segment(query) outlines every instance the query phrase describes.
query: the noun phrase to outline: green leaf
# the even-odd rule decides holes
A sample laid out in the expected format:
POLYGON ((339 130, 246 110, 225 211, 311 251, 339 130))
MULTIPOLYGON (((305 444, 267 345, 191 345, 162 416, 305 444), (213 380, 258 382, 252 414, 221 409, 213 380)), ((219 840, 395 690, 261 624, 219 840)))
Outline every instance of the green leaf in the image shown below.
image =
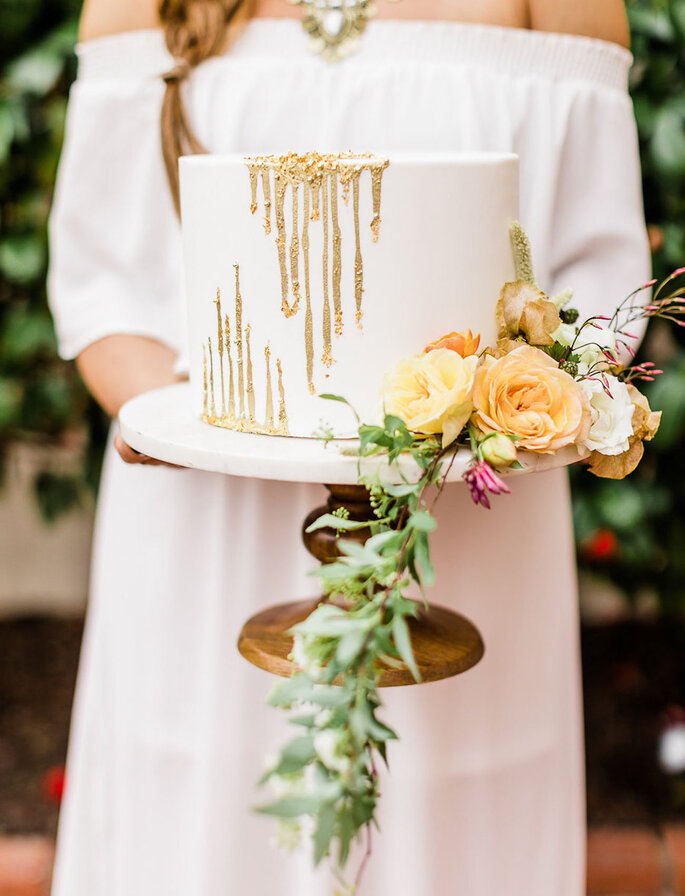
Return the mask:
POLYGON ((368 636, 366 630, 358 630, 349 632, 342 637, 335 652, 335 661, 342 670, 348 670, 359 658, 368 636))
POLYGON ((631 6, 627 10, 632 31, 650 38, 668 43, 674 39, 675 35, 674 29, 667 13, 662 10, 631 6))
POLYGON ((359 423, 360 419, 356 410, 348 400, 342 396, 337 395, 329 393, 325 393, 318 396, 322 399, 337 402, 345 405, 350 408, 357 422, 359 423))
POLYGON ((672 450, 685 436, 685 351, 681 353, 648 388, 644 390, 653 408, 662 410, 663 414, 659 430, 653 441, 653 447, 660 452, 672 450))
POLYGON ((330 848, 331 841, 335 832, 337 816, 335 804, 331 803, 326 803, 319 808, 318 815, 318 822, 314 837, 314 863, 316 867, 328 853, 330 848))
POLYGON ((313 693, 314 685, 310 678, 303 673, 297 673, 289 679, 278 682, 271 692, 267 700, 268 704, 275 707, 281 707, 285 708, 289 707, 294 703, 302 703, 307 702, 313 693))
POLYGON ((0 165, 4 164, 8 157, 11 145, 15 137, 14 115, 10 107, 9 102, 0 102, 0 165))
POLYGON ((21 410, 23 395, 23 389, 22 384, 19 380, 4 377, 0 377, 0 429, 15 428, 19 426, 21 419, 21 410))
POLYGON ((335 516, 329 512, 320 517, 305 530, 308 534, 326 528, 333 529, 339 531, 357 531, 363 529, 368 529, 370 524, 368 521, 357 521, 335 516))
POLYGON ((437 523, 433 517, 426 511, 421 510, 413 512, 411 515, 408 522, 408 527, 415 530, 426 533, 429 533, 433 531, 437 528, 437 523))
POLYGON ((399 549, 404 539, 402 532, 397 530, 389 530, 378 533, 367 540, 366 545, 374 552, 378 553, 380 552, 395 551, 399 549))
POLYGON ((19 236, 12 236, 7 238, 0 243, 0 271, 7 279, 22 284, 31 282, 40 277, 44 270, 46 262, 46 255, 44 242, 34 234, 19 236))
POLYGON ((542 347, 542 350, 556 361, 558 362, 563 359, 570 363, 578 363, 580 360, 580 356, 575 353, 570 353, 570 348, 557 341, 555 341, 552 346, 548 346, 542 347))
POLYGON ((435 579, 435 571, 431 561, 427 536, 422 532, 417 532, 415 544, 415 558, 421 570, 423 579, 425 585, 429 586, 433 584, 435 579))
POLYGON ((339 815, 338 826, 339 846, 338 859, 338 863, 341 868, 345 866, 349 857, 350 846, 357 834, 359 827, 355 822, 353 813, 348 810, 346 811, 341 811, 339 815))
POLYGON ((356 561, 360 566, 365 567, 375 568, 383 564, 383 559, 379 554, 370 547, 368 543, 361 545, 355 542, 347 540, 341 540, 338 544, 339 549, 343 554, 343 559, 348 558, 356 561))
POLYGON ((383 483, 383 490, 392 497, 401 498, 411 495, 417 495, 420 491, 420 483, 409 483, 399 484, 383 483))
POLYGON ((43 96, 54 89, 64 70, 66 57, 72 52, 76 37, 76 29, 73 22, 69 21, 51 33, 40 43, 29 50, 9 65, 6 70, 6 81, 9 88, 15 91, 43 96))
POLYGON ((305 714, 307 715, 293 716, 289 716, 289 723, 293 725, 299 726, 310 729, 315 726, 317 716, 314 714, 305 714))
POLYGON ((669 8, 671 19, 680 36, 681 41, 685 40, 685 0, 671 0, 669 8))
POLYGON ((680 175, 685 174, 685 118, 681 112, 670 106, 664 106, 657 114, 650 149, 656 163, 665 173, 680 175))
POLYGON ((255 811, 259 813, 279 818, 290 819, 299 817, 305 815, 310 815, 316 813, 319 808, 321 801, 319 797, 311 796, 288 796, 265 806, 256 807, 255 811))
POLYGON ((421 677, 416 664, 411 645, 409 629, 405 619, 400 615, 395 615, 392 626, 394 642, 398 652, 417 682, 421 682, 421 677))
POLYGON ((34 478, 34 492, 41 514, 46 522, 53 523, 59 518, 79 505, 81 500, 81 484, 79 479, 74 476, 60 475, 48 472, 41 472, 34 478))
POLYGON ((623 531, 628 532, 642 524, 645 518, 645 505, 639 489, 633 480, 626 480, 621 482, 603 481, 597 491, 597 506, 604 524, 619 532, 623 531))
POLYGON ((287 744, 281 752, 277 766, 269 774, 285 775, 294 773, 300 770, 311 762, 317 756, 314 747, 314 740, 312 736, 307 736, 294 739, 287 744))
POLYGON ((55 338, 52 322, 48 314, 41 310, 28 309, 22 305, 13 310, 7 318, 0 339, 0 356, 4 363, 12 363, 33 362, 38 354, 53 354, 55 347, 55 338))

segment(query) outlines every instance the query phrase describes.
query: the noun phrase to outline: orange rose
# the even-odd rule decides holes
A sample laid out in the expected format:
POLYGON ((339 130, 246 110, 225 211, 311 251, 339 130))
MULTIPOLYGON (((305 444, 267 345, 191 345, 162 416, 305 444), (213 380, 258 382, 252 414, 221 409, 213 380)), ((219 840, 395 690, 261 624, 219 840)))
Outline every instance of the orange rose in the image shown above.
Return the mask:
POLYGON ((503 432, 517 437, 516 447, 544 453, 551 453, 567 445, 581 443, 587 438, 592 422, 589 400, 578 383, 544 352, 531 346, 521 346, 498 360, 488 356, 476 372, 473 397, 475 423, 484 432, 503 432))
POLYGON ((477 352, 480 342, 480 334, 473 335, 469 328, 467 333, 453 332, 442 337, 438 340, 430 344, 424 349, 424 353, 441 348, 456 352, 463 357, 473 355, 477 352))

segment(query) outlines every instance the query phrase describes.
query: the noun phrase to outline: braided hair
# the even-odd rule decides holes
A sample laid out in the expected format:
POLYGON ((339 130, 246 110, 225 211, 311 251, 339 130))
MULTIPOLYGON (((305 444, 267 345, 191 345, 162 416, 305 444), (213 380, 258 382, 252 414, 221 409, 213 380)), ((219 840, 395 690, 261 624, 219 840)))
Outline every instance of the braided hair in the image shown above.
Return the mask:
POLYGON ((178 160, 181 155, 206 152, 197 138, 188 120, 180 87, 194 67, 203 61, 224 51, 240 29, 253 15, 256 0, 160 0, 159 13, 167 47, 176 64, 162 76, 166 86, 161 109, 161 140, 164 163, 175 208, 179 213, 179 187, 178 160))

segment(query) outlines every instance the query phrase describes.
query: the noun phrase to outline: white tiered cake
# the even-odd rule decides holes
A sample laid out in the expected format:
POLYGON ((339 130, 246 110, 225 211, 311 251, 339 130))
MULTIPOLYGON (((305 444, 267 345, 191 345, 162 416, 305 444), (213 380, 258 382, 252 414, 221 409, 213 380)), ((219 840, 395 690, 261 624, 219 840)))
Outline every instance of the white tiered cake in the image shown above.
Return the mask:
POLYGON ((198 156, 181 158, 181 205, 188 302, 190 378, 195 409, 208 423, 244 431, 275 435, 311 436, 324 431, 351 436, 357 428, 347 407, 318 397, 326 392, 345 396, 367 423, 379 416, 378 390, 384 373, 404 356, 420 353, 428 343, 451 331, 480 331, 483 346, 495 342, 494 309, 502 284, 514 278, 514 268, 508 226, 518 217, 518 169, 516 156, 500 154, 337 155, 310 155, 258 158, 198 156))

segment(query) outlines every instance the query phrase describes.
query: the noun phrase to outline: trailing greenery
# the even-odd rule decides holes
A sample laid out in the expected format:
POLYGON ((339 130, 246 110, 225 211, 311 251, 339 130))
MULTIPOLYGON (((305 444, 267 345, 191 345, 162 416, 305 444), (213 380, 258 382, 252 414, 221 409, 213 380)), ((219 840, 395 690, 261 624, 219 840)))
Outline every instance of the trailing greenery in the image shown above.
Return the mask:
POLYGON ((280 819, 279 844, 294 847, 300 839, 305 818, 314 821, 314 858, 316 865, 329 854, 345 894, 354 894, 364 869, 365 858, 353 883, 345 883, 342 876, 351 845, 361 829, 367 828, 367 859, 378 796, 378 760, 386 760, 386 743, 397 735, 376 716, 381 703, 377 688, 381 664, 408 667, 417 681, 421 679, 412 652, 407 619, 417 615, 421 606, 403 595, 411 581, 422 587, 433 582, 428 539, 436 524, 426 505, 426 491, 442 485, 445 453, 437 438, 415 438, 400 418, 387 415, 383 426, 360 426, 360 455, 386 454, 391 467, 402 452, 409 452, 417 465, 419 480, 392 485, 377 478, 362 480, 368 487, 376 519, 371 524, 347 519, 342 515, 325 514, 308 529, 334 528, 342 533, 366 529, 370 537, 364 544, 342 539, 338 544, 343 555, 315 571, 332 602, 321 604, 305 621, 294 628, 293 660, 302 671, 276 686, 269 700, 271 706, 292 710, 290 721, 298 732, 264 774, 263 782, 273 786, 277 799, 259 810, 280 819))

